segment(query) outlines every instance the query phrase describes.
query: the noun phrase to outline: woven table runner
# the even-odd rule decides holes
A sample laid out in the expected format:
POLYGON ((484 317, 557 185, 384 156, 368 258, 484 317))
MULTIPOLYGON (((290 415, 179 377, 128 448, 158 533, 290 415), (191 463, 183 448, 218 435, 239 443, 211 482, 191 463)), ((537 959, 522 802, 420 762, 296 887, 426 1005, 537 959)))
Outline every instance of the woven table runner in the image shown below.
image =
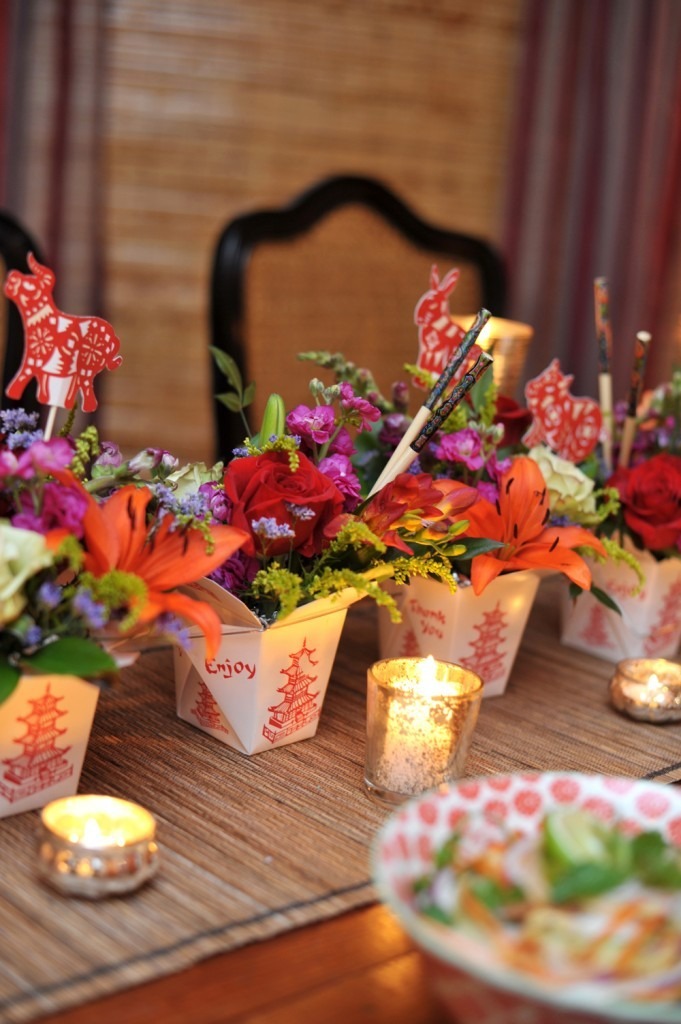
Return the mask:
MULTIPOLYGON (((138 801, 158 818, 161 872, 149 886, 127 896, 96 902, 58 896, 37 880, 34 872, 37 811, 0 820, 0 1021, 28 1021, 182 969, 210 955, 330 917, 375 900, 369 876, 369 846, 387 812, 364 795, 363 782, 366 668, 377 656, 375 611, 364 602, 350 611, 316 737, 247 758, 175 717, 172 657, 168 650, 144 655, 112 690, 101 695, 79 791, 106 793, 138 801)), ((505 696, 484 700, 466 775, 518 770, 575 769, 673 781, 681 779, 681 727, 658 728, 628 721, 608 707, 606 683, 613 667, 558 645, 554 600, 541 591, 505 696)))

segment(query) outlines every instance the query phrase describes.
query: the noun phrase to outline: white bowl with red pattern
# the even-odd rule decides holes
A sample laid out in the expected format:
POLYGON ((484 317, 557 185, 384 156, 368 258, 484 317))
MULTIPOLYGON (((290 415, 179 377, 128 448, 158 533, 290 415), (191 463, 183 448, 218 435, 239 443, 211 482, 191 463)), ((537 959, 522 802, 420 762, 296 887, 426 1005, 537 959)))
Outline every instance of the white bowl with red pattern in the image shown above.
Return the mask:
POLYGON ((487 821, 498 835, 499 822, 526 833, 537 832, 546 813, 561 807, 581 807, 629 832, 657 830, 668 840, 681 847, 681 791, 653 782, 586 774, 556 773, 501 775, 465 780, 415 798, 391 815, 377 836, 372 849, 372 866, 379 897, 389 906, 424 957, 436 996, 456 1024, 601 1024, 605 1021, 627 1021, 642 1024, 681 1024, 681 1003, 644 1002, 613 996, 613 989, 594 982, 578 986, 550 987, 498 962, 487 947, 419 913, 413 905, 412 883, 432 868, 432 857, 458 823, 474 821, 476 829, 484 828, 487 821))

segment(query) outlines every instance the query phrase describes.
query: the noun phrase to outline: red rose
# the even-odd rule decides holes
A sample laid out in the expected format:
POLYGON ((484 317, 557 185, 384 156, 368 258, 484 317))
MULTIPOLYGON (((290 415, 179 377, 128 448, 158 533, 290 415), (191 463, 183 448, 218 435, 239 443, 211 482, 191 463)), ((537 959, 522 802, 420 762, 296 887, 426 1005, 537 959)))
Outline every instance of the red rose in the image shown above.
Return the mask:
POLYGON ((519 444, 524 434, 532 422, 532 413, 526 408, 521 406, 513 399, 499 394, 496 401, 496 412, 493 422, 504 425, 504 434, 502 442, 502 447, 513 446, 519 444))
POLYGON ((652 551, 660 551, 674 547, 681 538, 681 457, 665 454, 658 454, 634 467, 618 469, 606 483, 618 489, 627 527, 639 536, 645 548, 652 551))
POLYGON ((298 455, 298 468, 292 473, 287 452, 268 452, 261 455, 238 458, 228 464, 224 478, 224 491, 232 506, 231 525, 245 530, 252 538, 243 548, 250 555, 263 550, 263 540, 254 534, 252 523, 262 519, 274 519, 279 526, 288 526, 294 535, 267 540, 264 546, 268 555, 284 554, 294 549, 304 556, 313 556, 325 548, 324 527, 342 511, 345 499, 339 489, 303 454, 298 455))

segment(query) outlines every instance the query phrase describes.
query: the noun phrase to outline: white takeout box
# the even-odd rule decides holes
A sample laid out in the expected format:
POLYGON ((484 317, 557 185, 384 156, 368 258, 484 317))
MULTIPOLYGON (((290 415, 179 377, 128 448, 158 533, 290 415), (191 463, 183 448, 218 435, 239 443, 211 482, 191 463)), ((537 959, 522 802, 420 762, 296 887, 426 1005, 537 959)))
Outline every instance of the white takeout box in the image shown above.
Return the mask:
POLYGON ((205 658, 205 639, 199 631, 190 631, 190 644, 187 650, 176 648, 174 653, 177 709, 179 717, 224 743, 246 754, 252 754, 314 736, 348 608, 360 595, 353 589, 301 606, 284 619, 266 627, 245 604, 212 581, 204 579, 183 589, 194 598, 211 604, 222 620, 222 639, 216 656, 211 662, 205 658))
POLYGON ((681 638, 681 558, 667 558, 657 562, 649 552, 635 550, 635 555, 645 575, 645 583, 640 593, 633 597, 631 592, 637 581, 634 572, 623 563, 595 563, 588 559, 595 585, 605 591, 619 606, 621 615, 606 607, 589 593, 581 594, 575 601, 564 595, 561 608, 561 641, 565 645, 613 662, 629 658, 652 657, 674 657, 678 651, 681 638))
POLYGON ((76 676, 56 675, 22 676, 15 690, 0 706, 0 818, 41 807, 55 799, 76 794, 99 695, 99 687, 76 676))
POLYGON ((484 680, 483 697, 499 696, 505 690, 533 603, 541 576, 533 571, 520 571, 500 575, 487 586, 481 595, 476 596, 471 585, 460 585, 454 593, 441 581, 417 577, 395 594, 402 616, 402 622, 393 624, 384 610, 380 608, 379 623, 379 645, 382 658, 431 655, 437 659, 462 665, 477 673, 484 680))

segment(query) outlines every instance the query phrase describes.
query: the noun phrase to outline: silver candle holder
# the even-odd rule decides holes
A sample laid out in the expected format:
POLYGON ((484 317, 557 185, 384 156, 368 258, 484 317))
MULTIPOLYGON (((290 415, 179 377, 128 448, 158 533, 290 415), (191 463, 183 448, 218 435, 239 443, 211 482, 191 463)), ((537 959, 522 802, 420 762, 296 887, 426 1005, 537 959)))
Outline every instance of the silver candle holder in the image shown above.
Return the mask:
POLYGON ((42 879, 63 894, 94 899, 131 892, 156 875, 159 863, 155 818, 146 809, 130 801, 103 795, 79 795, 55 800, 41 811, 38 853, 38 872, 42 879))

